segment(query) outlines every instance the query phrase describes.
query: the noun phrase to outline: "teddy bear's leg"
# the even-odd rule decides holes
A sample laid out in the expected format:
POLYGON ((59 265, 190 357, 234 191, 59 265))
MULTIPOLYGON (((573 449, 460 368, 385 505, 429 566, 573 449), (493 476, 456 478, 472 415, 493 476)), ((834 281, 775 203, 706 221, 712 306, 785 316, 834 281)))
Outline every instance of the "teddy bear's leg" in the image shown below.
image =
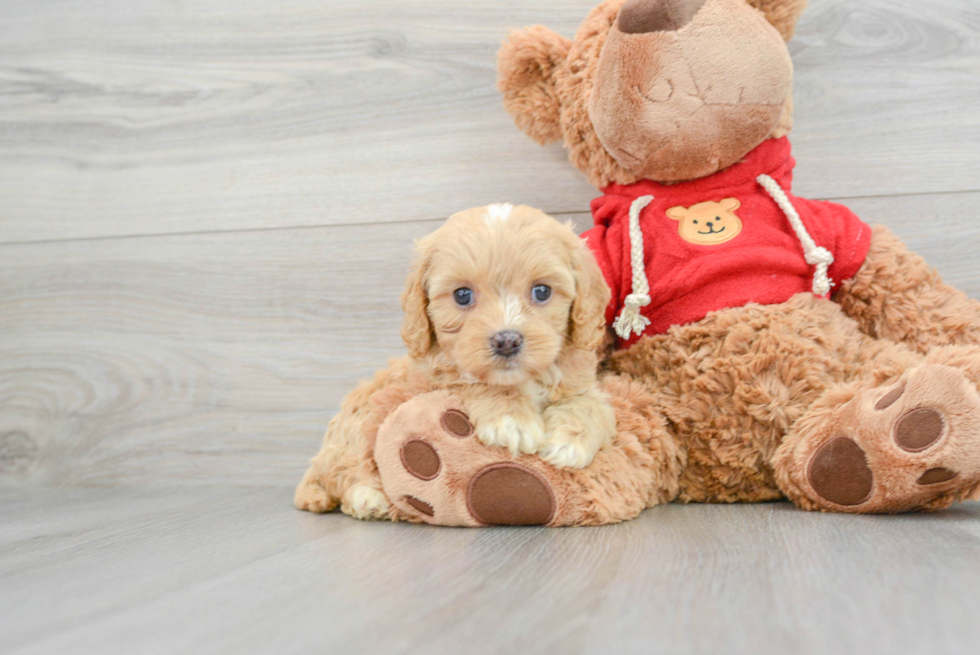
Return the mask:
POLYGON ((924 354, 936 346, 957 345, 980 345, 980 302, 970 298, 961 291, 942 282, 940 275, 918 255, 912 252, 886 227, 875 226, 867 259, 854 279, 843 282, 834 297, 846 314, 857 321, 862 331, 873 337, 906 344, 924 354))
POLYGON ((675 497, 684 456, 663 426, 649 394, 640 385, 623 378, 612 378, 602 382, 616 410, 619 434, 612 445, 601 449, 590 466, 583 469, 555 469, 534 455, 514 455, 507 449, 482 445, 463 404, 446 390, 422 395, 400 406, 379 429, 374 454, 385 493, 392 505, 389 513, 392 519, 449 526, 526 525, 598 525, 631 519, 647 507, 675 497))
POLYGON ((772 462, 779 485, 793 502, 805 509, 861 513, 886 513, 944 508, 960 500, 977 496, 980 485, 980 397, 976 383, 980 380, 980 347, 952 347, 939 349, 892 381, 876 384, 894 363, 892 349, 883 350, 880 357, 867 363, 864 380, 839 385, 826 392, 794 426, 777 451, 772 462))

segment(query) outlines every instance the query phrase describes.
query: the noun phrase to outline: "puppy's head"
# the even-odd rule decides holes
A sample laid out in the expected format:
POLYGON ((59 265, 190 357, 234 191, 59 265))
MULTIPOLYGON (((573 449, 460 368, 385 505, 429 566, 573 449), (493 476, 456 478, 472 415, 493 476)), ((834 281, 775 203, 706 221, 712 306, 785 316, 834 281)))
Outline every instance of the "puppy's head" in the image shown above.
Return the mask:
POLYGON ((401 301, 406 314, 402 334, 411 355, 420 358, 439 350, 461 371, 488 384, 517 385, 541 374, 558 361, 564 349, 594 351, 601 345, 605 330, 605 311, 610 293, 591 253, 571 229, 534 208, 493 205, 455 214, 444 225, 418 243, 418 259, 410 275, 401 301))

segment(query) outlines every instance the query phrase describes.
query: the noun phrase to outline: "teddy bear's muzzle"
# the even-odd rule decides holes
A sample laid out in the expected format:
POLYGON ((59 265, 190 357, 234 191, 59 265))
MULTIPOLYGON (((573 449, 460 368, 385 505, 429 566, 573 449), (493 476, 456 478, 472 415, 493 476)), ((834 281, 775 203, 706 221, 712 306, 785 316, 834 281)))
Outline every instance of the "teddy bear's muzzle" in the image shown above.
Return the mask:
POLYGON ((706 0, 628 0, 621 9, 618 18, 618 27, 623 33, 632 34, 640 34, 665 31, 676 31, 691 21, 699 9, 705 4, 706 0))

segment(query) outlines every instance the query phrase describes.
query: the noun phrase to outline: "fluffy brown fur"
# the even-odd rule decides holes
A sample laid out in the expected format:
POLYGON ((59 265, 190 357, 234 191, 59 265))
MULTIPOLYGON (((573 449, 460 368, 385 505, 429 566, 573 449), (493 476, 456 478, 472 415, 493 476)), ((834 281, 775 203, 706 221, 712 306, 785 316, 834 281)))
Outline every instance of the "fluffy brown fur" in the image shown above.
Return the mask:
POLYGON ((870 251, 865 264, 856 277, 844 282, 835 298, 847 315, 855 319, 865 333, 877 338, 906 343, 923 354, 936 346, 980 343, 980 304, 961 291, 944 283, 937 272, 919 255, 911 251, 885 227, 876 225, 870 251))
POLYGON ((496 205, 458 213, 418 244, 418 259, 408 279, 402 299, 405 316, 402 333, 410 354, 353 392, 329 427, 321 450, 296 493, 296 505, 314 511, 329 511, 342 499, 344 510, 364 518, 382 516, 387 510, 375 469, 367 460, 376 427, 398 403, 425 390, 448 389, 466 405, 484 445, 506 447, 514 453, 536 453, 554 465, 580 468, 589 464, 597 451, 615 435, 615 416, 596 383, 597 351, 604 336, 604 312, 610 294, 592 255, 570 228, 532 208, 496 205), (518 354, 506 358, 494 352, 490 341, 504 330, 518 333, 522 340, 518 354), (469 289, 473 299, 462 307, 453 296, 458 289, 469 289), (538 285, 546 285, 552 296, 540 302, 532 295, 538 285))
MULTIPOLYGON (((787 457, 795 438, 821 442, 840 433, 835 412, 860 390, 875 390, 892 383, 927 359, 906 345, 872 338, 861 331, 856 323, 844 316, 836 304, 804 293, 781 305, 768 306, 754 305, 717 312, 695 324, 673 328, 668 334, 643 339, 637 345, 613 355, 613 369, 645 382, 653 390, 672 436, 687 450, 687 466, 682 475, 678 500, 698 502, 737 502, 771 500, 786 495, 804 507, 837 509, 790 484, 802 474, 803 460, 787 457), (782 445, 784 456, 775 457, 782 445)), ((939 350, 929 358, 966 371, 973 382, 979 382, 980 350, 939 350)), ((906 457, 903 464, 924 473, 920 460, 906 457)), ((845 432, 860 434, 864 428, 861 421, 852 421, 845 432)), ((967 488, 957 487, 957 494, 970 494, 980 480, 976 477, 967 488)), ((875 433, 869 440, 886 445, 891 435, 875 433)), ((874 473, 884 477, 891 469, 883 465, 874 473)), ((950 458, 971 460, 975 454, 957 454, 950 458)), ((893 499, 899 506, 909 499, 893 499)))
POLYGON ((505 101, 519 127, 541 145, 561 139, 560 118, 560 105, 553 80, 558 69, 565 63, 571 41, 541 26, 534 26, 526 30, 523 34, 515 33, 511 42, 500 51, 498 65, 502 80, 506 78, 505 101))
POLYGON ((807 0, 747 0, 748 4, 763 12, 767 20, 777 29, 784 40, 789 41, 794 35, 797 23, 807 4, 807 0))

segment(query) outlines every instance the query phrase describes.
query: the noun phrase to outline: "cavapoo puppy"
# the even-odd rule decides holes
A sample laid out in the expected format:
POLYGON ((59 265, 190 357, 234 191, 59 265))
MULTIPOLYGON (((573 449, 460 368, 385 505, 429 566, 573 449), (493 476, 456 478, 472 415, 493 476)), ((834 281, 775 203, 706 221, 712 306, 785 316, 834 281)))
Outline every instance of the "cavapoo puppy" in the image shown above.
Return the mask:
POLYGON ((501 204, 460 212, 417 244, 417 258, 402 296, 405 318, 402 335, 410 353, 352 391, 329 426, 320 451, 297 490, 295 501, 298 508, 321 512, 330 511, 340 502, 343 511, 358 518, 384 518, 389 508, 372 458, 362 456, 372 446, 378 427, 398 405, 416 395, 440 389, 449 390, 464 402, 479 438, 485 445, 505 447, 516 453, 535 453, 556 467, 586 467, 599 449, 616 435, 616 422, 612 409, 597 386, 598 352, 605 334, 605 311, 610 294, 591 252, 570 228, 534 208, 501 204))

